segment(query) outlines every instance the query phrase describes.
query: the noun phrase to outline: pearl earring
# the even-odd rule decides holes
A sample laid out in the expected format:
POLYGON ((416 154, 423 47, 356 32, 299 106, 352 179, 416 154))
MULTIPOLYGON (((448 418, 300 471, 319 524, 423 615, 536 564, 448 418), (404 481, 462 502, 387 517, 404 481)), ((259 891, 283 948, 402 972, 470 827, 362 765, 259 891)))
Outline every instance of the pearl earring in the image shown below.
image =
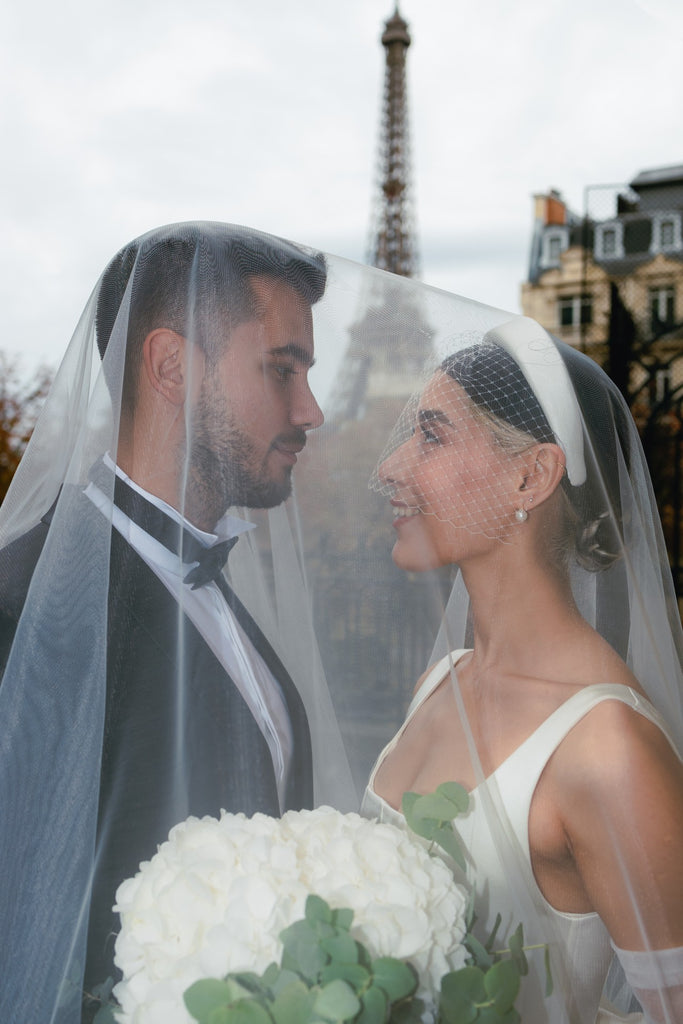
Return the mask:
MULTIPOLYGON (((519 523, 525 522, 528 518, 528 512, 523 506, 515 510, 515 520, 519 523)), ((533 496, 529 496, 527 499, 527 502, 530 506, 533 500, 533 496)))

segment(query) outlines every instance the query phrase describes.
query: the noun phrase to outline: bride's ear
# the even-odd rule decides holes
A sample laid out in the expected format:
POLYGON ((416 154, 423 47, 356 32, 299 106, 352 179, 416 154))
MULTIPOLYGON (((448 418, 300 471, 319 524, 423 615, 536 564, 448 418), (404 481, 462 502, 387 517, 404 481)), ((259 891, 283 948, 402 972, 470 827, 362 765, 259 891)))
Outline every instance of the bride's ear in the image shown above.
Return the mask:
POLYGON ((562 449, 556 444, 545 443, 537 445, 524 455, 519 488, 519 499, 528 508, 536 508, 551 496, 560 484, 565 472, 566 460, 562 449))

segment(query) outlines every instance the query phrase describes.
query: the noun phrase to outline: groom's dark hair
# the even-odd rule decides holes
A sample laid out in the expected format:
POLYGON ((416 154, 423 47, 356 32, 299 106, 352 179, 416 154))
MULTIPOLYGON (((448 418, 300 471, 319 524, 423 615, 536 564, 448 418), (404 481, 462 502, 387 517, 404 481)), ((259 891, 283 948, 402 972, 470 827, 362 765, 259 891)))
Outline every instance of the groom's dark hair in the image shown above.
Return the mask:
POLYGON ((122 403, 128 413, 134 412, 144 339, 155 328, 166 327, 197 343, 210 361, 219 357, 223 347, 222 338, 235 326, 258 316, 258 304, 250 284, 250 277, 263 276, 281 281, 293 288, 312 306, 324 293, 327 274, 325 258, 321 253, 306 251, 286 241, 244 228, 212 223, 188 223, 163 228, 132 242, 119 251, 105 270, 100 287, 96 317, 97 345, 103 359, 129 286, 130 297, 122 403), (221 339, 213 328, 220 317, 221 339))

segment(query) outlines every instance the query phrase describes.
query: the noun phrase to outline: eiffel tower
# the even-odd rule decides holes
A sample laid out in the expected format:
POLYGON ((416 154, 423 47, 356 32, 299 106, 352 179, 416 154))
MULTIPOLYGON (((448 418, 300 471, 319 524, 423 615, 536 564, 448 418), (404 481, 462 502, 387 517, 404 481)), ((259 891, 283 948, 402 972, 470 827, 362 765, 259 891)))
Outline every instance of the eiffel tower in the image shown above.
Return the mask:
POLYGON ((407 52, 411 42, 407 23, 400 15, 397 4, 392 16, 386 21, 381 39, 385 52, 385 72, 380 144, 378 158, 378 177, 367 262, 381 269, 407 277, 418 276, 418 259, 413 223, 406 66, 407 52))
MULTIPOLYGON (((341 364, 331 406, 330 422, 365 419, 372 404, 381 401, 387 414, 395 419, 406 400, 416 390, 418 377, 431 351, 432 330, 425 322, 424 317, 399 286, 394 290, 384 282, 368 285, 368 293, 362 297, 362 311, 357 322, 349 328, 349 343, 341 364)), ((397 4, 391 17, 385 22, 381 40, 385 53, 385 69, 377 177, 367 261, 373 266, 401 277, 415 277, 418 270, 417 248, 413 223, 406 69, 406 59, 411 40, 406 21, 401 17, 397 4)))
POLYGON ((359 783, 363 784, 376 753, 399 726, 408 694, 427 663, 433 645, 432 624, 438 620, 441 598, 428 574, 405 574, 394 565, 390 554, 393 542, 390 509, 386 498, 367 486, 409 398, 422 387, 425 364, 433 354, 433 330, 407 279, 417 272, 417 254, 411 217, 406 80, 406 54, 411 41, 407 25, 396 7, 381 33, 386 63, 378 178, 369 262, 380 269, 366 273, 349 328, 324 426, 311 434, 306 450, 309 473, 297 475, 297 499, 307 518, 317 526, 306 531, 307 563, 316 582, 315 623, 320 650, 359 783))

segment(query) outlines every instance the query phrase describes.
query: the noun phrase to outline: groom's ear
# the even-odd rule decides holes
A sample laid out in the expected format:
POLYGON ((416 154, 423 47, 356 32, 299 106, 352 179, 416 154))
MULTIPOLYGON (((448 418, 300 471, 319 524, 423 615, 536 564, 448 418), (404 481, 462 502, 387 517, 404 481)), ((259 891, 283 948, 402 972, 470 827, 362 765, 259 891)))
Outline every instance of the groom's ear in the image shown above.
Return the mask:
POLYGON ((191 400, 201 385, 203 367, 199 365, 201 361, 201 355, 195 346, 190 345, 183 336, 168 328, 159 328, 151 332, 145 339, 143 347, 143 364, 141 371, 149 388, 172 405, 178 407, 182 406, 188 396, 191 400))
POLYGON ((536 508, 552 495, 560 484, 565 473, 566 461, 563 451, 557 444, 545 443, 536 446, 525 455, 521 475, 521 481, 519 485, 519 495, 520 501, 532 499, 528 506, 536 508))

